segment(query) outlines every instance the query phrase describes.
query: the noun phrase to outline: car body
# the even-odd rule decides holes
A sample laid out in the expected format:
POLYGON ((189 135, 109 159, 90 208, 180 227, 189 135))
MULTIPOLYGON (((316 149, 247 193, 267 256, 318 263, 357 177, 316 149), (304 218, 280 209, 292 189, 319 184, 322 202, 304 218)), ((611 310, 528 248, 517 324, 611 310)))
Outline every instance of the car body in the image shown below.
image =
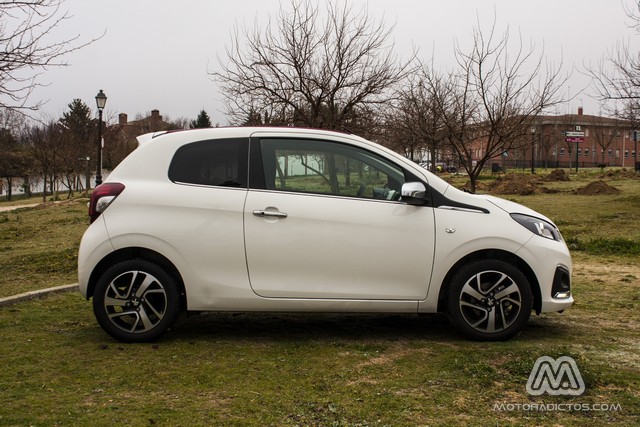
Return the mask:
POLYGON ((258 128, 220 128, 146 134, 138 138, 140 144, 93 193, 89 212, 92 222, 82 238, 78 260, 79 287, 83 297, 92 298, 96 319, 109 334, 123 341, 153 341, 171 327, 180 312, 222 311, 447 313, 458 329, 475 340, 504 340, 520 332, 532 312, 562 311, 571 305, 571 256, 556 226, 548 218, 524 206, 494 196, 466 194, 393 151, 354 135, 312 129, 258 128))

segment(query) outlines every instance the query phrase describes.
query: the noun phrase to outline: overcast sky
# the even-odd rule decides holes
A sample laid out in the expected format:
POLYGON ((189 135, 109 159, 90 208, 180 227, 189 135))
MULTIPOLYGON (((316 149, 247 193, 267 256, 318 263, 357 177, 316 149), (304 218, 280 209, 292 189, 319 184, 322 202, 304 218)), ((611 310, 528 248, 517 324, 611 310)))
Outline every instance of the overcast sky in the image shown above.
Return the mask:
MULTIPOLYGON (((240 0, 230 1, 180 0, 66 0, 63 6, 72 16, 58 32, 58 36, 79 35, 83 41, 107 32, 102 38, 86 48, 67 56, 68 67, 47 70, 41 81, 50 84, 35 91, 33 99, 48 100, 41 112, 47 117, 59 118, 74 98, 80 98, 94 110, 97 91, 102 88, 108 97, 106 112, 113 120, 122 111, 131 118, 157 108, 164 117, 193 119, 204 108, 215 123, 226 124, 221 94, 206 72, 218 68, 218 57, 224 58, 234 24, 253 26, 253 22, 262 23, 279 10, 280 0, 240 0)), ((444 70, 453 63, 454 40, 464 47, 470 44, 472 29, 478 18, 483 28, 490 26, 495 11, 498 29, 511 28, 513 43, 519 32, 526 43, 533 42, 540 54, 543 49, 548 62, 558 64, 562 62, 567 73, 574 67, 569 89, 572 96, 589 84, 589 79, 579 72, 588 64, 595 65, 607 51, 615 48, 616 44, 625 41, 636 47, 640 45, 640 37, 627 27, 629 20, 624 12, 623 3, 632 4, 631 0, 540 0, 536 1, 496 0, 350 0, 355 6, 368 5, 369 14, 395 26, 393 36, 397 52, 406 59, 414 46, 419 49, 419 56, 424 59, 434 58, 434 65, 444 70)), ((598 114, 598 103, 592 98, 593 90, 588 89, 576 97, 567 109, 574 112, 581 103, 586 113, 598 114)))

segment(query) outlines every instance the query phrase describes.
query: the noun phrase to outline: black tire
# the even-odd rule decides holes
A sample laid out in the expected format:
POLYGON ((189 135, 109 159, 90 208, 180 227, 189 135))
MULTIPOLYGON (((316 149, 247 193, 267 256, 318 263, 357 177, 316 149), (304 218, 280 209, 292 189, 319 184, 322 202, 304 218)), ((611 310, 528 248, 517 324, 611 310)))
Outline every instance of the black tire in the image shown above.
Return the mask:
POLYGON ((465 265, 453 276, 448 293, 448 314, 451 321, 458 330, 472 339, 480 341, 494 341, 507 340, 520 332, 527 322, 531 314, 533 299, 530 285, 524 274, 517 268, 506 262, 498 260, 477 260, 465 265))
POLYGON ((147 342, 155 340, 166 332, 175 322, 180 312, 180 298, 177 284, 175 279, 158 265, 144 260, 129 260, 117 264, 109 268, 97 282, 93 298, 93 308, 95 317, 102 328, 113 337, 124 342, 147 342))

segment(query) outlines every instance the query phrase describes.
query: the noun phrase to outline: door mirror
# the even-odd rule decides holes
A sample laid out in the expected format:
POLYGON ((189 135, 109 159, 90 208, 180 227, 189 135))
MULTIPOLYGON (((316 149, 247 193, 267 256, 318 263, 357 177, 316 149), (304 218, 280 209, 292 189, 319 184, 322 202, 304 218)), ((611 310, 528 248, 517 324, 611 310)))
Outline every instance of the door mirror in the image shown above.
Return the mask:
POLYGON ((423 205, 427 204, 427 197, 426 199, 427 190, 425 186, 422 182, 408 182, 404 184, 403 183, 401 191, 402 197, 402 201, 410 205, 423 205))

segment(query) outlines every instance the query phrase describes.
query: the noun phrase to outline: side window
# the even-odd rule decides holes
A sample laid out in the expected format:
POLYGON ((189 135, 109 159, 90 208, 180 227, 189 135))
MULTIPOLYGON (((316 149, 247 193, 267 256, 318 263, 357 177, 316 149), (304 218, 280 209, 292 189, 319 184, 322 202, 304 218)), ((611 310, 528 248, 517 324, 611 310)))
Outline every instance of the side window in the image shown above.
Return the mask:
POLYGON ((404 172, 400 167, 373 153, 353 146, 329 141, 307 140, 264 139, 260 142, 263 162, 266 188, 275 190, 388 200, 400 200, 401 187, 405 180, 404 172))
POLYGON ((213 186, 238 187, 247 188, 247 165, 248 139, 222 139, 220 140, 208 140, 191 143, 181 147, 176 151, 169 168, 169 179, 174 182, 179 183, 213 186))

